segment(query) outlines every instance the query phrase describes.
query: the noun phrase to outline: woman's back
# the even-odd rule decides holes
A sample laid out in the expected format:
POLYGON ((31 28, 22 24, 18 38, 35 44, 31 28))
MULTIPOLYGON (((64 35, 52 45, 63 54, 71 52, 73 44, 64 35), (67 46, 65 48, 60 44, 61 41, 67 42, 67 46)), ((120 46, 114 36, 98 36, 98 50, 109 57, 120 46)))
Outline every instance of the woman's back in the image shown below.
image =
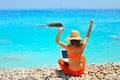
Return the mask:
POLYGON ((81 65, 81 61, 82 63, 81 58, 83 52, 82 45, 80 47, 68 46, 70 48, 67 49, 69 61, 69 67, 70 69, 75 71, 80 70, 82 66, 81 65))

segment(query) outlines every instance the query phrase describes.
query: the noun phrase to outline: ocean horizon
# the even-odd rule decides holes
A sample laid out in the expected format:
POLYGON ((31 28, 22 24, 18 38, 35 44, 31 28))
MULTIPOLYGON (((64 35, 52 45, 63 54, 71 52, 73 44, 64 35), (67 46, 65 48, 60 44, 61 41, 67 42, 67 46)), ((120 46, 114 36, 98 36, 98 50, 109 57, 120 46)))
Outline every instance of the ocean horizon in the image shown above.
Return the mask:
POLYGON ((43 26, 41 25, 46 25, 53 22, 60 22, 62 23, 65 30, 64 31, 61 35, 61 36, 60 40, 66 43, 65 38, 67 38, 71 31, 72 30, 78 30, 80 33, 82 38, 84 38, 86 34, 89 27, 89 23, 91 19, 94 21, 92 31, 83 55, 86 57, 87 61, 87 65, 93 64, 98 64, 116 62, 120 62, 120 9, 109 9, 105 10, 91 9, 52 9, 32 10, 8 10, 0 9, 0 68, 22 68, 39 67, 58 66, 57 61, 61 56, 60 51, 62 48, 57 44, 56 44, 55 40, 59 27, 51 27, 43 26))

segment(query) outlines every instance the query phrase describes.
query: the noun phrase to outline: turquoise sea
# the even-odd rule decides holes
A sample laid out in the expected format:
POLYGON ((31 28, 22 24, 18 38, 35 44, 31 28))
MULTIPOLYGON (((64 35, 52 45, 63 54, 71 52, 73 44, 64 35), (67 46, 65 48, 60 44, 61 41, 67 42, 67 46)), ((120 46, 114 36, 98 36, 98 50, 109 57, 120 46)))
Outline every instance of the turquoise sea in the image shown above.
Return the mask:
POLYGON ((94 20, 93 28, 87 45, 83 54, 85 56, 86 56, 87 61, 87 65, 93 64, 94 63, 98 64, 112 62, 120 62, 120 9, 99 10, 82 10, 76 9, 78 10, 72 9, 66 10, 54 9, 52 9, 47 10, 0 10, 0 68, 22 68, 39 67, 58 66, 57 61, 61 56, 60 51, 61 47, 55 43, 55 38, 59 28, 53 27, 44 27, 40 25, 45 25, 52 22, 60 22, 65 26, 62 26, 66 29, 64 31, 61 35, 61 39, 60 40, 66 43, 65 38, 69 35, 71 30, 78 30, 81 34, 82 38, 84 38, 89 27, 89 23, 90 19, 94 20))

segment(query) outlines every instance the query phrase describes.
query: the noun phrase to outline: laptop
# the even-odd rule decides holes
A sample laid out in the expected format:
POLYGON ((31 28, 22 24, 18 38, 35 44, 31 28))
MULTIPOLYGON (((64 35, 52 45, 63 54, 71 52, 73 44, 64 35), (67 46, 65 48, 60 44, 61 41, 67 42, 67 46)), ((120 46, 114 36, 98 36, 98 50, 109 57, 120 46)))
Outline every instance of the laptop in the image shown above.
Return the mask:
POLYGON ((63 60, 68 63, 69 61, 68 57, 67 50, 63 49, 61 51, 61 55, 63 60))

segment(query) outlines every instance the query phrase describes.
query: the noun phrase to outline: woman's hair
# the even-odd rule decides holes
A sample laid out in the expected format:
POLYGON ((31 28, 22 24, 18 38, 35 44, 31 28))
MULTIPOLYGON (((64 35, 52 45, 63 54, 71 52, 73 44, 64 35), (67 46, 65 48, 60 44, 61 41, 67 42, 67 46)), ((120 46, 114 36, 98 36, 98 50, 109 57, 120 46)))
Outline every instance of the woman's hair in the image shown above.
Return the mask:
POLYGON ((82 41, 80 40, 70 40, 70 42, 69 46, 74 46, 78 48, 82 45, 82 41))

